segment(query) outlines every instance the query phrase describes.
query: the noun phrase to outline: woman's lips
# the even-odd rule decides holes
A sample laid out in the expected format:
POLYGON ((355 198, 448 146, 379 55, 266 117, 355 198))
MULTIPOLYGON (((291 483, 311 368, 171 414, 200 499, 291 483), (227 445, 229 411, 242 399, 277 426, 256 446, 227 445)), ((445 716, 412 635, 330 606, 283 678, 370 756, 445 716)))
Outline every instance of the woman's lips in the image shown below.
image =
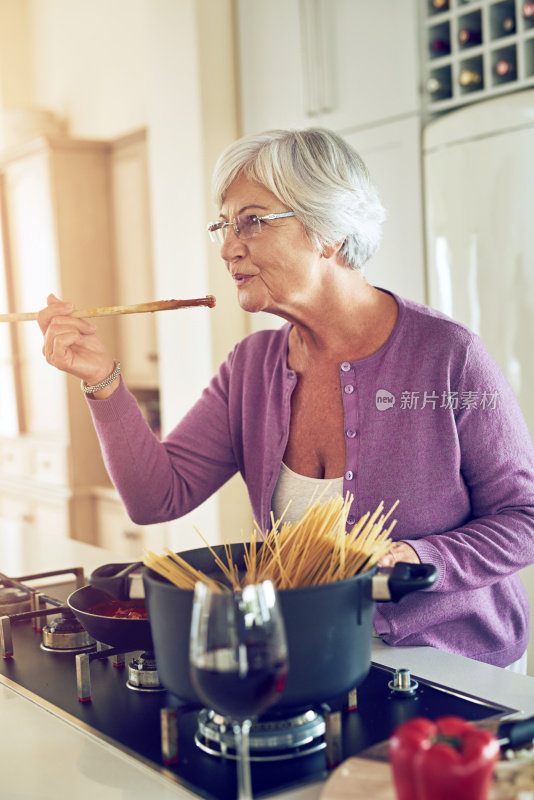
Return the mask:
POLYGON ((238 286, 242 286, 247 282, 254 277, 253 275, 249 275, 240 273, 237 273, 233 275, 233 277, 234 283, 238 286))

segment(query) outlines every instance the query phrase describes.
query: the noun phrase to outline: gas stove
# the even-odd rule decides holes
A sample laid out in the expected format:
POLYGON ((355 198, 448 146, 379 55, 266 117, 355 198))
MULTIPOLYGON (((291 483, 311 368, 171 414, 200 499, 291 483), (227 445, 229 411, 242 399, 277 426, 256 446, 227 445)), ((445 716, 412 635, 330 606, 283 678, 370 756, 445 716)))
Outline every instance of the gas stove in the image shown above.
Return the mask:
MULTIPOLYGON (((236 793, 236 768, 233 738, 225 719, 210 711, 186 705, 160 686, 153 654, 140 651, 125 653, 89 639, 66 605, 68 594, 85 583, 83 570, 75 569, 11 579, 0 574, 0 682, 141 762, 169 780, 209 800, 234 800, 236 793)), ((261 797, 325 779, 331 768, 344 759, 388 738, 394 726, 416 714, 433 718, 448 713, 474 720, 503 717, 514 709, 492 705, 427 682, 418 681, 405 670, 392 670, 373 664, 368 675, 339 708, 323 707, 301 710, 289 719, 266 715, 253 729, 251 743, 253 795, 261 797)))

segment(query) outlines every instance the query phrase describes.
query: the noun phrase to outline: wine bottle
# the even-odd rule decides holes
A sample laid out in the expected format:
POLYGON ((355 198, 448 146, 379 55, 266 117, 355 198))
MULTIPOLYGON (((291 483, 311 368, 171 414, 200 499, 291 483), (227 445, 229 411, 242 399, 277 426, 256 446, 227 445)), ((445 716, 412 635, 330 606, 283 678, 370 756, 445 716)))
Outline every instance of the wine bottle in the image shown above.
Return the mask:
POLYGON ((430 43, 430 48, 432 53, 436 55, 444 55, 450 53, 450 45, 449 41, 442 39, 436 38, 438 39, 433 39, 430 43))
POLYGON ((511 16, 503 19, 500 23, 500 29, 503 35, 509 35, 514 33, 516 29, 515 18, 511 16))
POLYGON ((514 62, 505 59, 501 59, 496 62, 495 68, 495 72, 498 77, 503 78, 511 79, 515 74, 516 70, 516 66, 514 62))
POLYGON ((461 45, 466 46, 472 46, 481 43, 481 31, 464 28, 459 31, 458 36, 459 41, 461 45))
POLYGON ((427 80, 426 87, 429 94, 436 98, 436 96, 447 97, 451 95, 450 83, 442 81, 434 77, 431 77, 427 80))
POLYGON ((534 19, 534 2, 531 0, 527 0, 527 2, 524 2, 522 8, 522 14, 525 19, 534 19))
POLYGON ((475 70, 465 69, 460 72, 459 78, 459 82, 462 87, 467 88, 473 88, 480 85, 482 82, 482 77, 481 73, 475 70))

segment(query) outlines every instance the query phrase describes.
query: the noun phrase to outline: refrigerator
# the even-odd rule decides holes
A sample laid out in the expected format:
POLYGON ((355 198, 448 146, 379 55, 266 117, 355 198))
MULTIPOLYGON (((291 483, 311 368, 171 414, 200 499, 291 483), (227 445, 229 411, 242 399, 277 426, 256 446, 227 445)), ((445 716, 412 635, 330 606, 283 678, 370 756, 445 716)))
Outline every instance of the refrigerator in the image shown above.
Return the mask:
MULTIPOLYGON (((499 364, 515 391, 534 439, 534 89, 502 96, 461 109, 430 122, 423 131, 424 182, 428 303, 474 330, 499 364)), ((531 600, 532 616, 528 672, 534 676, 534 566, 521 572, 531 600)))
POLYGON ((516 393, 534 439, 534 89, 492 99, 446 115, 427 125, 423 133, 428 303, 468 326, 480 335, 484 344, 500 365, 516 393))

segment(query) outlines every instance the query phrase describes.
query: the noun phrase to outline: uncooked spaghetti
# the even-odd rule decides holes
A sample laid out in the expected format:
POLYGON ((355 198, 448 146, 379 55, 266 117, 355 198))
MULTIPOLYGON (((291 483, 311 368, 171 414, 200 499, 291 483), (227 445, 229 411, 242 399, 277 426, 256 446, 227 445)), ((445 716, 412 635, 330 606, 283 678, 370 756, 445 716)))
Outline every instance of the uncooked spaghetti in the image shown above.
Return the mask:
POLYGON ((146 550, 144 564, 182 589, 193 589, 196 581, 202 581, 214 588, 223 585, 238 589, 245 585, 270 579, 278 590, 329 583, 346 579, 371 568, 392 548, 390 535, 396 521, 392 521, 386 529, 385 525, 397 505, 397 500, 385 515, 382 501, 372 515, 366 512, 347 535, 346 528, 352 498, 349 494, 345 499, 338 497, 322 502, 311 502, 300 519, 295 523, 272 520, 271 530, 264 537, 256 524, 250 543, 245 542, 244 569, 240 570, 233 560, 230 545, 224 544, 225 560, 220 558, 199 532, 197 532, 213 555, 215 564, 221 572, 220 581, 195 569, 184 559, 167 548, 162 556, 146 550))

